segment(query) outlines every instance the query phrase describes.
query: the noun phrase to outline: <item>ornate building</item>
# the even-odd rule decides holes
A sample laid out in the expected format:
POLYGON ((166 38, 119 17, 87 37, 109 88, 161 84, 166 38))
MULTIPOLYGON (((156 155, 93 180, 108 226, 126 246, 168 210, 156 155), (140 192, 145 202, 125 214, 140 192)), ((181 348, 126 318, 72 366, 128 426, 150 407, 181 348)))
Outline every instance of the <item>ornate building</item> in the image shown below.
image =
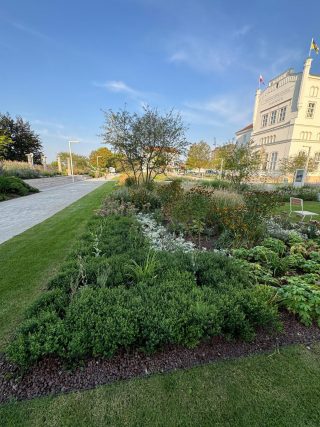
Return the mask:
MULTIPOLYGON (((258 89, 256 93, 253 117, 253 125, 250 137, 252 146, 262 151, 264 158, 262 169, 270 174, 279 175, 282 161, 287 158, 295 156, 302 152, 306 153, 307 159, 313 159, 317 165, 317 170, 308 176, 308 181, 319 181, 320 175, 320 75, 311 74, 311 67, 312 59, 308 58, 305 62, 303 71, 297 73, 290 69, 271 80, 264 90, 258 89)), ((238 139, 249 130, 248 127, 236 133, 238 139)))

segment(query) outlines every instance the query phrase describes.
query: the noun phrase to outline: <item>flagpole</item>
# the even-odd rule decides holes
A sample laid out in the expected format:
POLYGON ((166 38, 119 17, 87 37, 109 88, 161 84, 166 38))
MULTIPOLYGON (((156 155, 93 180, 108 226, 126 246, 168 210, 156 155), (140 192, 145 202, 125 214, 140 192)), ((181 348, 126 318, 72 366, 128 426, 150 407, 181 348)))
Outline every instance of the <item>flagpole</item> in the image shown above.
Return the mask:
POLYGON ((309 55, 309 59, 311 57, 311 53, 313 42, 313 37, 310 44, 309 55))

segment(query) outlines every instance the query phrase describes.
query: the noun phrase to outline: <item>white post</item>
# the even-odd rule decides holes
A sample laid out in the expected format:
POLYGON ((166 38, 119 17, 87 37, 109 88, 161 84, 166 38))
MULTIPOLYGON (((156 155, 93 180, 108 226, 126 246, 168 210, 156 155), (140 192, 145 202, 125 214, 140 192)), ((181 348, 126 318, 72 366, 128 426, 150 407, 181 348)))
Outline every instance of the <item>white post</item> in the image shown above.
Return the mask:
POLYGON ((70 167, 71 171, 72 181, 74 184, 74 180, 73 165, 72 156, 71 145, 71 141, 69 141, 69 147, 70 163, 70 167))
POLYGON ((313 39, 312 37, 310 45, 309 54, 308 56, 311 57, 311 52, 313 43, 313 39))
POLYGON ((77 143, 80 141, 70 141, 72 140, 68 141, 69 145, 70 162, 70 166, 72 178, 72 182, 74 183, 75 182, 74 177, 73 165, 72 154, 71 147, 71 143, 77 143))

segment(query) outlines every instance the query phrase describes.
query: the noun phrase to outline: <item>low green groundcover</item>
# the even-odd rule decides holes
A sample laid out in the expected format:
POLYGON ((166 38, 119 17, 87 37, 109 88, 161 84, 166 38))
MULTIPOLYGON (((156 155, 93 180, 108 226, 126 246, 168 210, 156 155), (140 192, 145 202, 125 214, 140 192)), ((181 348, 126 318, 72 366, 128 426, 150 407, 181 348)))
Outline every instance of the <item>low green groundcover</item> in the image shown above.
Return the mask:
POLYGON ((256 328, 260 326, 274 330, 280 327, 277 306, 274 301, 274 289, 269 286, 256 284, 247 261, 229 257, 213 252, 171 253, 150 251, 149 244, 145 239, 134 216, 113 216, 96 217, 57 275, 48 285, 48 289, 32 306, 8 349, 8 356, 16 363, 26 366, 47 355, 57 355, 69 361, 95 356, 112 356, 117 350, 137 348, 149 352, 167 344, 180 344, 194 347, 200 340, 219 334, 229 338, 238 337, 248 341, 254 337, 256 328))

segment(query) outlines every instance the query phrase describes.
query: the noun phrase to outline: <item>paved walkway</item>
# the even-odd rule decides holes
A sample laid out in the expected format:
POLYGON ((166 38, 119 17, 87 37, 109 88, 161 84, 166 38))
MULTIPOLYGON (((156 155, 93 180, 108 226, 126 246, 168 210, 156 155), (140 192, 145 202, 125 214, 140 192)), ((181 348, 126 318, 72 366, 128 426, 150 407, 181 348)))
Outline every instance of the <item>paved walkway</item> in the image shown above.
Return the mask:
POLYGON ((101 180, 88 180, 72 183, 67 182, 63 185, 49 187, 39 193, 2 202, 0 202, 0 244, 19 234, 50 217, 61 210, 105 183, 107 181, 101 180))

